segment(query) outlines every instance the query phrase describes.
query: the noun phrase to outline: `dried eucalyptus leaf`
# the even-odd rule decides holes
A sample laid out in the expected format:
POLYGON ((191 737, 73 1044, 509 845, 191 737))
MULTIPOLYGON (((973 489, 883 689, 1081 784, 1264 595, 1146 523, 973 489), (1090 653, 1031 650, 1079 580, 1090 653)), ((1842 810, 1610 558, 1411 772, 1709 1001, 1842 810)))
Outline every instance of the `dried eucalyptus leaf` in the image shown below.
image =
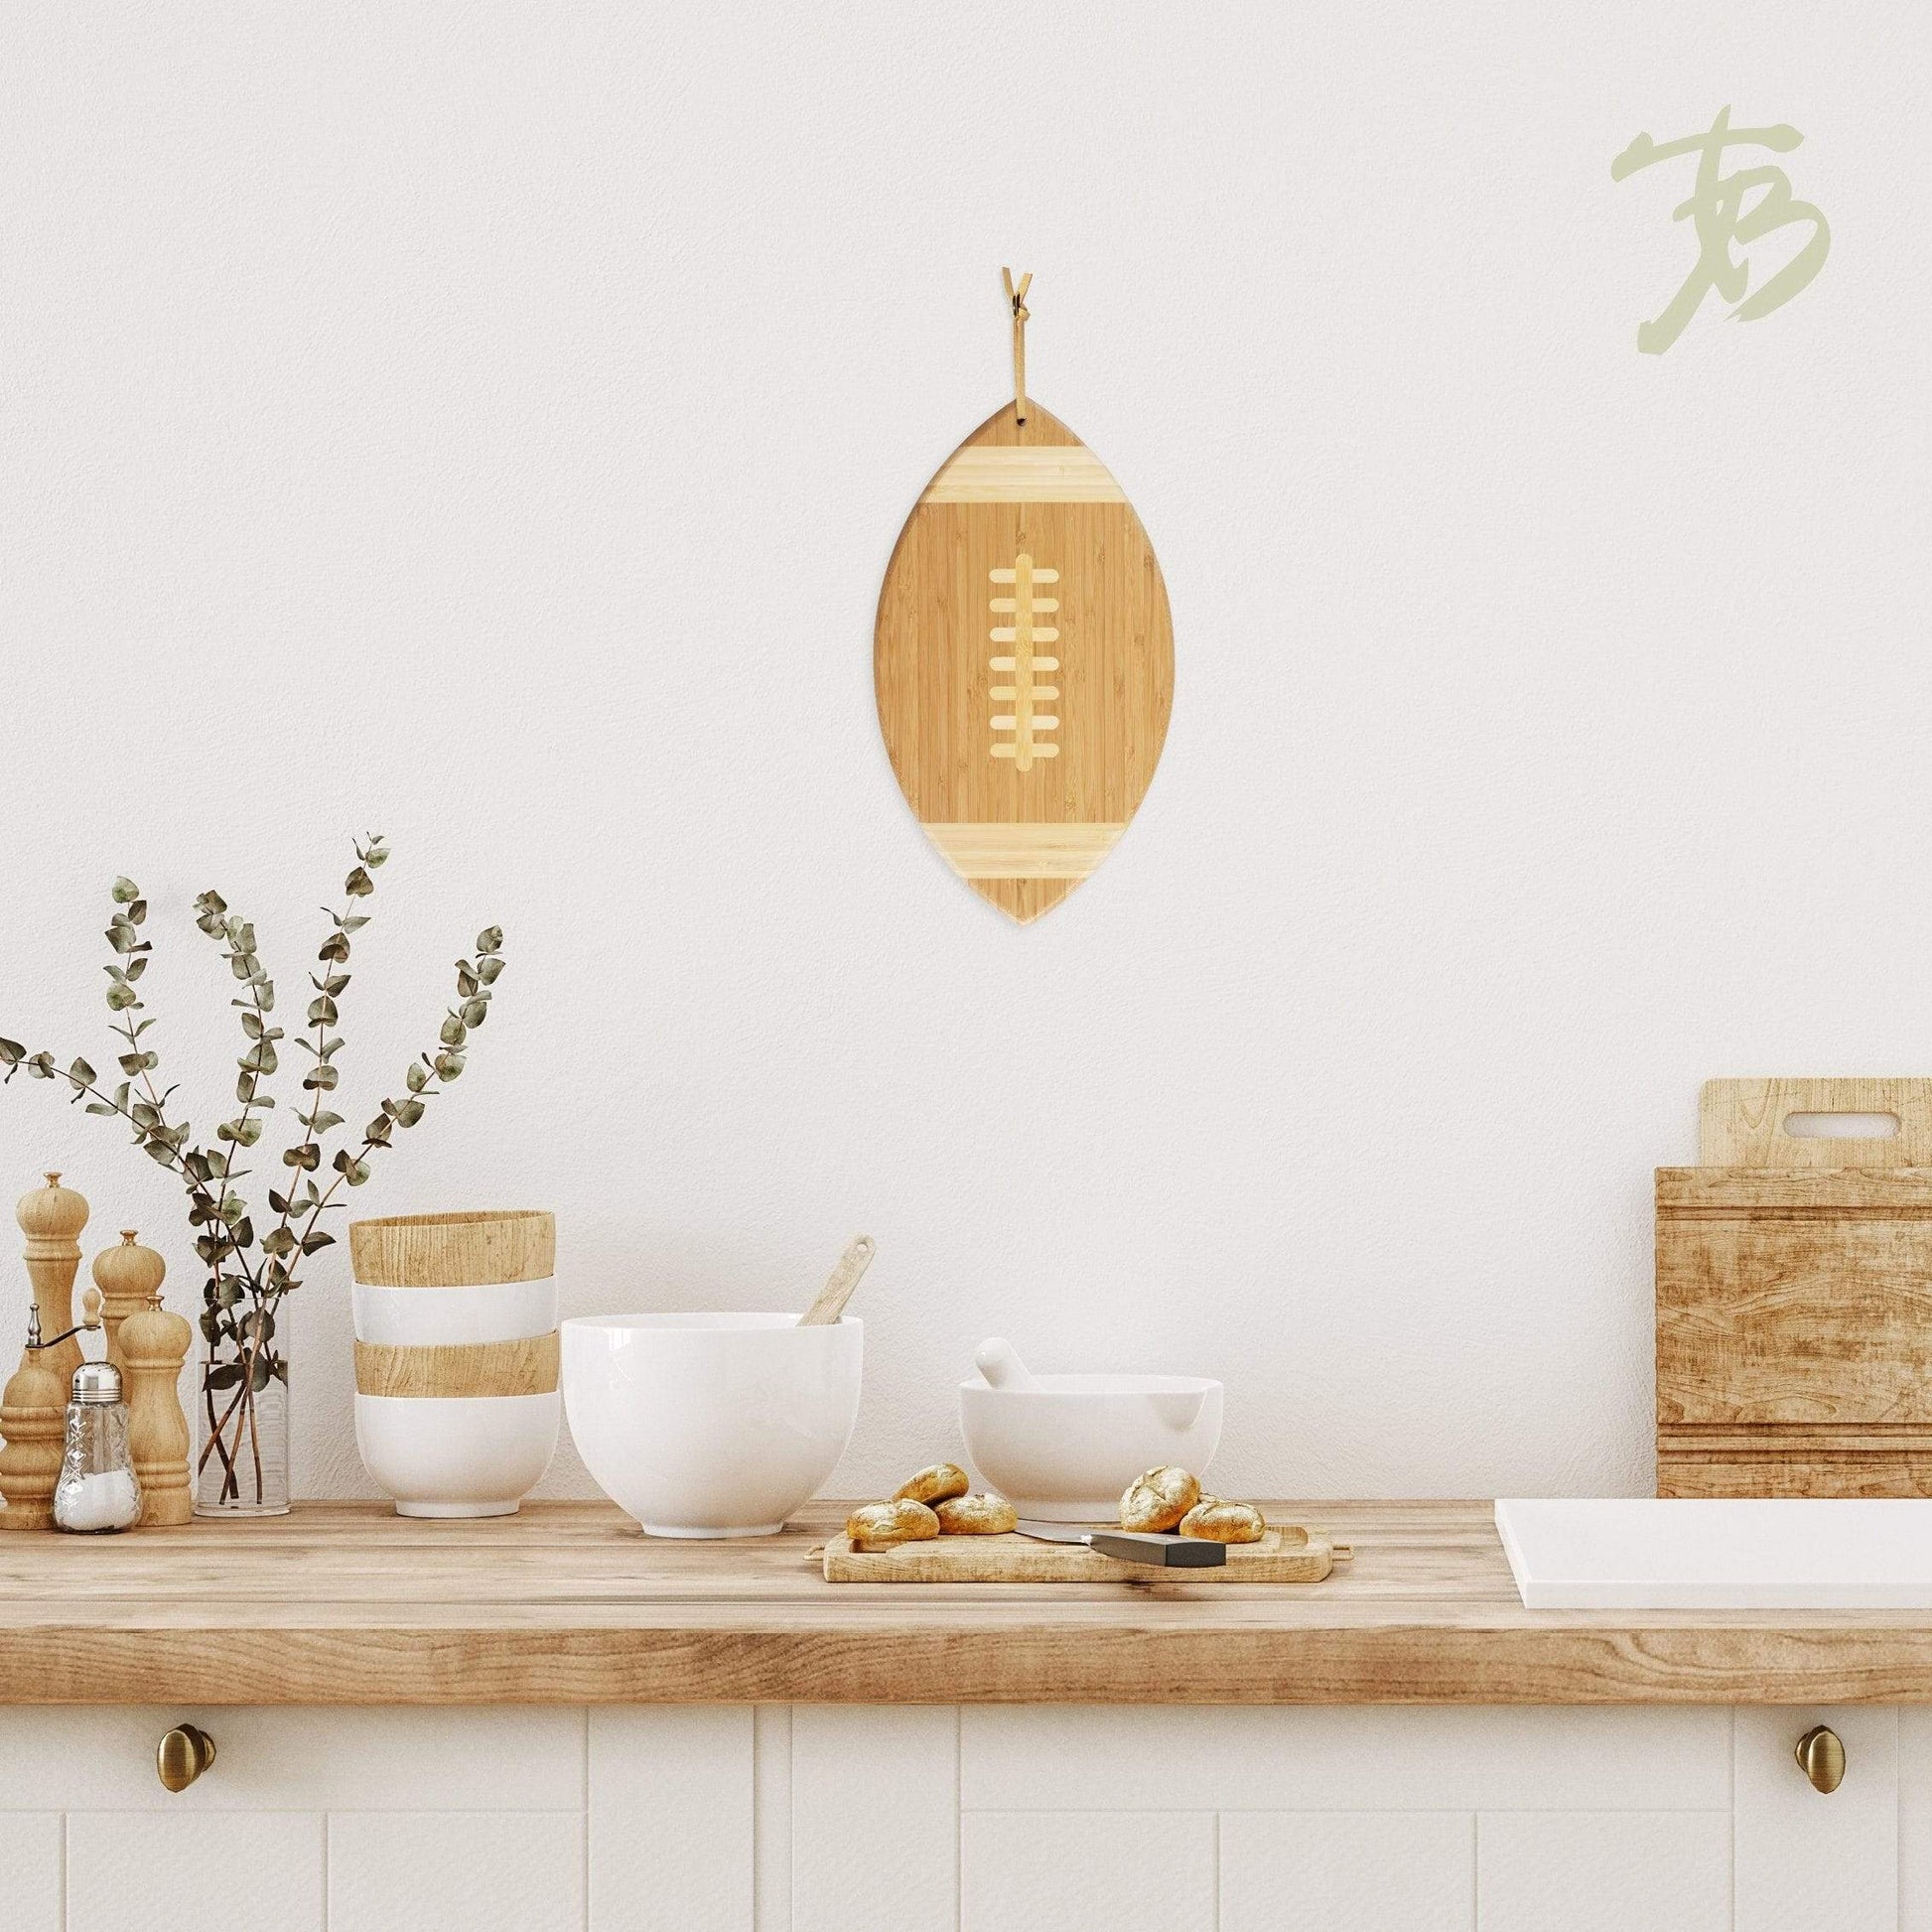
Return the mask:
POLYGON ((492 985, 503 969, 505 961, 496 957, 486 957, 477 962, 477 971, 479 976, 485 985, 492 985))
POLYGON ((428 1068, 420 1063, 411 1063, 406 1072, 406 1082, 411 1093, 420 1093, 427 1085, 431 1076, 428 1068))
POLYGON ((120 877, 115 880, 111 889, 111 896, 114 902, 123 905, 131 903, 141 897, 140 889, 135 883, 124 877, 120 877))
POLYGON ((463 1046, 467 1037, 467 1028, 461 1018, 453 1014, 442 1025, 439 1037, 444 1045, 454 1048, 463 1046))
POLYGON ((359 865, 348 874, 345 884, 345 890, 351 897, 360 897, 370 896, 374 890, 373 883, 366 871, 359 865))
POLYGON ((464 1054, 454 1051, 447 1051, 437 1055, 433 1064, 437 1077, 446 1082, 452 1082, 461 1076, 466 1062, 464 1054))
POLYGON ((398 1106, 396 1117, 398 1124, 405 1128, 413 1127, 423 1118, 425 1111, 424 1101, 418 1099, 408 1099, 398 1106))
POLYGON ((479 934, 476 943, 477 950, 480 954, 490 955, 498 952, 503 942, 503 932, 500 927, 492 925, 479 934))
POLYGON ((461 1017, 467 1028, 475 1029, 483 1026, 487 1014, 487 1001, 483 998, 473 998, 466 1002, 461 1011, 461 1017))
POLYGON ((106 1002, 111 1011, 120 1012, 138 1004, 138 997, 131 987, 123 981, 112 985, 106 990, 106 1002))

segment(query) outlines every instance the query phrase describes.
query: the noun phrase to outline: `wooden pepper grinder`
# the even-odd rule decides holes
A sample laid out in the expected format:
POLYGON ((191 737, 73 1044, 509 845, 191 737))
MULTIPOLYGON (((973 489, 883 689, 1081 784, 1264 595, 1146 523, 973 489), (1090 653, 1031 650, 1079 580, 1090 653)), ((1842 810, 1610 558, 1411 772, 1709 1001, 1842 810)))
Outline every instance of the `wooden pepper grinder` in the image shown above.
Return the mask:
POLYGON ((147 1309, 156 1298, 166 1271, 166 1261, 154 1251, 137 1244, 137 1230, 121 1230, 121 1246, 103 1249, 92 1262, 92 1279, 102 1295, 102 1314, 107 1340, 106 1359, 117 1367, 124 1367, 119 1338, 123 1320, 147 1309))
POLYGON ((69 1385, 48 1362, 54 1351, 41 1349, 38 1307, 30 1312, 28 1344, 18 1369, 0 1394, 0 1496, 6 1503, 0 1511, 0 1530, 44 1530, 52 1528, 52 1500, 64 1457, 65 1415, 69 1385))
POLYGON ((143 1309, 125 1317, 120 1330, 120 1363, 127 1385, 130 1450, 143 1501, 140 1526, 181 1525, 192 1521, 194 1506, 190 1468, 190 1430, 179 1397, 179 1376, 194 1334, 187 1319, 162 1308, 160 1289, 166 1263, 150 1250, 134 1246, 132 1233, 123 1236, 128 1245, 110 1254, 148 1256, 149 1295, 143 1309))
MULTIPOLYGON (((25 1254, 43 1337, 63 1336, 75 1326, 71 1296, 81 1254, 77 1238, 88 1218, 88 1203, 78 1192, 61 1186, 59 1173, 49 1173, 46 1186, 29 1191, 17 1204, 17 1222, 28 1237, 25 1254)), ((84 1358, 76 1339, 69 1337, 45 1349, 43 1365, 53 1371, 62 1382, 64 1408, 72 1373, 84 1358)))

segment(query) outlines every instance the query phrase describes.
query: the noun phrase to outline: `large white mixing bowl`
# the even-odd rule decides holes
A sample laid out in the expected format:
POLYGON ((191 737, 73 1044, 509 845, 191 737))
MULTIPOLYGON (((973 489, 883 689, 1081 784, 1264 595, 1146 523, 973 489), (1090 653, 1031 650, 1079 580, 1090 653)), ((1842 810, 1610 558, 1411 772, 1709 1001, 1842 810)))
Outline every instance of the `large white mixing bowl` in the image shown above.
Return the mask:
POLYGON ((855 1318, 802 1328, 790 1313, 637 1313, 572 1318, 562 1323, 562 1385, 572 1436, 588 1469, 604 1490, 649 1534, 677 1537, 771 1535, 826 1481, 848 1443, 858 1414, 864 1325, 855 1318))

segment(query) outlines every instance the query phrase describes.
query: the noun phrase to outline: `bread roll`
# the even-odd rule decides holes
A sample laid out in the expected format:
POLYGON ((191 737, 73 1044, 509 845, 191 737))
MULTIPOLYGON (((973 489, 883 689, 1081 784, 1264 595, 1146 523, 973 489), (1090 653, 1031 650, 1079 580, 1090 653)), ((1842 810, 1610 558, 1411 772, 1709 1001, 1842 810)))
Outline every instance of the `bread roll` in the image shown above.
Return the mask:
POLYGON ((966 1495, 970 1487, 969 1478, 963 1470, 949 1462, 940 1462, 921 1469, 895 1492, 894 1500, 911 1500, 930 1506, 941 1501, 966 1495))
POLYGON ((1120 1526, 1134 1532, 1172 1532, 1199 1499, 1199 1485, 1193 1474, 1176 1466, 1169 1465, 1147 1470, 1131 1484, 1120 1499, 1120 1526))
POLYGON ((930 1508, 915 1500, 897 1498, 891 1501, 866 1505, 854 1511, 846 1522, 846 1534, 854 1551, 875 1551, 889 1549, 904 1542, 936 1538, 941 1533, 938 1518, 930 1508))
POLYGON ((944 1499, 932 1507, 942 1534, 991 1535, 1013 1532, 1017 1523, 1017 1509, 1008 1499, 992 1494, 968 1495, 944 1499))

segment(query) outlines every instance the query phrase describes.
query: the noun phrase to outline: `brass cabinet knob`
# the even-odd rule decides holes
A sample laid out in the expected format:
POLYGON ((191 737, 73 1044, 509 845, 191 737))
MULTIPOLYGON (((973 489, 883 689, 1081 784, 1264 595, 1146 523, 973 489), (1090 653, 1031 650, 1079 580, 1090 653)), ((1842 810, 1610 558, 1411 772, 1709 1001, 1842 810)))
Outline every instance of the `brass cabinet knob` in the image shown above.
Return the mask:
POLYGON ((161 1739, 157 1749, 157 1769, 161 1783, 173 1793, 188 1789, 214 1761, 217 1752, 214 1741, 208 1734, 193 1725, 182 1725, 168 1731, 161 1739))
POLYGON ((1842 1782, 1847 1764, 1845 1748, 1837 1733, 1826 1725, 1815 1725, 1800 1737, 1795 1748, 1796 1761, 1816 1790, 1824 1794, 1835 1792, 1842 1782))

